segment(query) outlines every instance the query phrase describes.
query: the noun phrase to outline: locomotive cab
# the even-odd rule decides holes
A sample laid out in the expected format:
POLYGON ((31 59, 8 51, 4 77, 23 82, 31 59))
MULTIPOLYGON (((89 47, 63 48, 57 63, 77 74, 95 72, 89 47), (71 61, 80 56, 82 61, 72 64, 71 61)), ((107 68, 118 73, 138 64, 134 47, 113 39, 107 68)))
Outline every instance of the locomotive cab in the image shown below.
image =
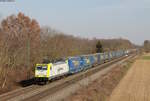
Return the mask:
POLYGON ((35 81, 38 82, 44 82, 48 81, 48 80, 50 73, 49 71, 51 67, 51 64, 36 64, 35 73, 35 81))

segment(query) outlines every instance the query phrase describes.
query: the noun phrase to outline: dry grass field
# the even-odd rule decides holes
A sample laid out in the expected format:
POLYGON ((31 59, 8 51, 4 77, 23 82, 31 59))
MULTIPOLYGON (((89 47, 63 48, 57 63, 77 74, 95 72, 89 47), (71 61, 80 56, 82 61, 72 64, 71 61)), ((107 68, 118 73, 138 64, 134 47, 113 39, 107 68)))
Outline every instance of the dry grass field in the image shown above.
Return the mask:
POLYGON ((118 85, 114 90, 112 93, 111 98, 110 96, 110 101, 150 101, 150 54, 147 54, 143 56, 136 60, 135 62, 129 70, 128 72, 121 81, 118 85))

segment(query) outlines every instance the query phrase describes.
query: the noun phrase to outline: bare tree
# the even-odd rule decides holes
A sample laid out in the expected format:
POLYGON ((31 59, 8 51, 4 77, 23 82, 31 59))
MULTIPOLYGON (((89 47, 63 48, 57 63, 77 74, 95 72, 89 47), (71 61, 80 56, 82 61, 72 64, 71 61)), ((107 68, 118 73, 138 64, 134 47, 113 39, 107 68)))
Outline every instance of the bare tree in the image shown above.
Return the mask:
MULTIPOLYGON (((29 73, 27 76, 30 74, 31 68, 34 65, 30 63, 35 63, 35 57, 37 56, 38 52, 39 51, 35 49, 40 47, 40 27, 36 21, 36 20, 30 18, 21 13, 20 12, 17 16, 13 15, 10 16, 3 20, 1 24, 2 35, 1 36, 2 40, 1 44, 3 48, 1 48, 2 55, 1 57, 4 63, 1 64, 4 64, 3 67, 8 68, 9 68, 9 71, 14 68, 20 68, 20 65, 22 68, 26 68, 27 71, 29 71, 29 73)), ((5 73, 5 78, 7 78, 7 76, 8 72, 5 73)), ((5 84, 4 82, 3 86, 5 84)))

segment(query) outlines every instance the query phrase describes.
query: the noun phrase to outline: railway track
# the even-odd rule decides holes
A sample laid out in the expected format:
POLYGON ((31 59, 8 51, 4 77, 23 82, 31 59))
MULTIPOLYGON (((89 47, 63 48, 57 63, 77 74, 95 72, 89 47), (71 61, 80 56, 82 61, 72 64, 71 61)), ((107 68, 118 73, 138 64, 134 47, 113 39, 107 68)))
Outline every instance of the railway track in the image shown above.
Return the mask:
POLYGON ((134 55, 130 56, 126 58, 127 57, 122 57, 100 65, 95 67, 96 68, 92 68, 87 71, 81 72, 77 74, 64 78, 48 84, 49 85, 42 86, 34 85, 27 87, 26 87, 22 89, 16 90, 12 92, 7 93, 3 95, 0 95, 0 100, 3 101, 37 101, 41 99, 45 98, 49 95, 52 95, 56 93, 62 89, 66 88, 70 85, 74 84, 82 80, 83 79, 87 78, 92 75, 102 70, 107 67, 108 67, 113 64, 114 64, 119 61, 124 60, 124 61, 128 59, 129 58, 134 57, 132 56, 134 55))
POLYGON ((38 88, 40 87, 36 85, 31 85, 31 86, 19 89, 6 93, 2 95, 0 95, 0 101, 6 101, 14 97, 25 93, 38 88))

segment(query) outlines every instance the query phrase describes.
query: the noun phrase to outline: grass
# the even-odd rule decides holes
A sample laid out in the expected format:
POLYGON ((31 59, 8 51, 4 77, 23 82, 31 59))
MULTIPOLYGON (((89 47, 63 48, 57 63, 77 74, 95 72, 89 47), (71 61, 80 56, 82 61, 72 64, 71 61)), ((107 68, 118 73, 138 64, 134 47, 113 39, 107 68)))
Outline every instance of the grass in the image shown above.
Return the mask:
POLYGON ((150 56, 143 56, 142 59, 146 60, 150 60, 150 56))

